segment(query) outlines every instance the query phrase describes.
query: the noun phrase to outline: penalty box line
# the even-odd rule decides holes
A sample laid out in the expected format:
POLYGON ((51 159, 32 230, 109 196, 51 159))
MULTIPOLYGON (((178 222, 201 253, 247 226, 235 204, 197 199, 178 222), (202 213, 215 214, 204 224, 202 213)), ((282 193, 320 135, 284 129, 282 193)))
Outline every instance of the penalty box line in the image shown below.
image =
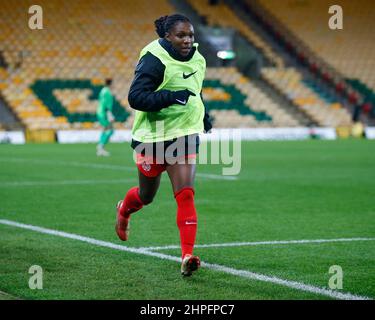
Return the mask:
MULTIPOLYGON (((269 276, 245 270, 241 270, 221 265, 203 262, 202 261, 201 266, 208 269, 233 275, 248 279, 261 281, 276 284, 306 292, 325 296, 336 299, 345 300, 373 300, 369 297, 356 295, 349 293, 340 292, 305 284, 299 282, 282 279, 277 277, 269 276)), ((20 223, 15 221, 0 219, 0 224, 19 228, 34 231, 39 233, 51 235, 69 239, 76 240, 98 246, 132 253, 144 255, 181 263, 180 257, 173 256, 155 252, 140 248, 133 248, 105 241, 103 241, 79 235, 41 227, 20 223)))

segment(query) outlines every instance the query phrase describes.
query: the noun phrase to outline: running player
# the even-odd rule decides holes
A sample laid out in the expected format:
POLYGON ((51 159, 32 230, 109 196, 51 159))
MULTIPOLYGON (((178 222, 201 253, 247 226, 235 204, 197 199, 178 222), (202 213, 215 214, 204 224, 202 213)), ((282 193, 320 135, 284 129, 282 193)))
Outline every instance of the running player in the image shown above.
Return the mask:
POLYGON ((128 191, 124 199, 117 204, 117 216, 116 231, 119 238, 124 241, 128 240, 129 232, 129 222, 131 215, 152 202, 159 187, 162 172, 166 171, 170 179, 177 205, 177 225, 179 229, 182 255, 181 272, 183 276, 190 276, 200 265, 199 257, 193 255, 197 226, 197 216, 194 201, 195 160, 199 146, 199 133, 210 130, 212 126, 202 100, 201 93, 206 66, 205 58, 198 52, 198 44, 194 44, 194 29, 189 19, 183 15, 176 14, 162 17, 155 21, 156 31, 160 38, 150 43, 141 51, 139 61, 135 71, 135 76, 130 88, 128 99, 131 107, 137 110, 132 130, 132 148, 136 151, 139 181, 139 185, 132 188, 128 191))
POLYGON ((99 104, 97 110, 97 118, 100 124, 103 127, 99 142, 97 146, 96 151, 97 156, 108 156, 111 154, 107 150, 103 149, 108 142, 114 131, 113 128, 113 123, 115 119, 112 112, 113 102, 113 96, 111 92, 112 79, 105 79, 105 85, 102 89, 99 94, 99 104))

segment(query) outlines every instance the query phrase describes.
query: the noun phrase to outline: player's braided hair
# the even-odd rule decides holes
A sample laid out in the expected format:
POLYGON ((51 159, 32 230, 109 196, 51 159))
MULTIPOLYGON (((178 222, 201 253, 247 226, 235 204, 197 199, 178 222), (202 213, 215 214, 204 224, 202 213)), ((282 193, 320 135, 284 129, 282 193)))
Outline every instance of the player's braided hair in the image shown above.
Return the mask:
POLYGON ((174 26, 176 23, 181 22, 187 22, 191 23, 191 21, 186 16, 179 14, 175 14, 168 16, 169 15, 163 16, 154 21, 154 24, 156 28, 156 32, 159 36, 160 38, 164 38, 166 32, 170 32, 170 31, 174 26))

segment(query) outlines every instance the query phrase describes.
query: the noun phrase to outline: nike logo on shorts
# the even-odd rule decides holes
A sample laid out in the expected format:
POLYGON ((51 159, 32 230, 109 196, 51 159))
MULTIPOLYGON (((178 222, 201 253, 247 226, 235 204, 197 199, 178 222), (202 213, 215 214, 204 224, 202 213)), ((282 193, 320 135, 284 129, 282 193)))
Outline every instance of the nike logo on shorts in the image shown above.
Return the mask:
POLYGON ((186 79, 190 77, 196 73, 197 71, 194 72, 186 75, 185 74, 184 72, 183 74, 183 78, 186 79))
POLYGON ((187 221, 186 220, 185 225, 195 225, 198 223, 194 222, 191 222, 187 221))

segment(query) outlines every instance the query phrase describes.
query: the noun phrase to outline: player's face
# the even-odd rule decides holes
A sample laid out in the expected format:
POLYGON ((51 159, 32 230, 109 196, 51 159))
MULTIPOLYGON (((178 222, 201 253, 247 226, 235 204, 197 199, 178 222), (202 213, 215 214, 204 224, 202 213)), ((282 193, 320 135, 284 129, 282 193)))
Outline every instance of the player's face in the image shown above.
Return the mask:
POLYGON ((187 56, 191 49, 194 42, 194 29, 192 25, 188 22, 178 22, 172 29, 171 31, 166 33, 166 39, 171 42, 171 43, 174 48, 178 52, 183 56, 187 56))

